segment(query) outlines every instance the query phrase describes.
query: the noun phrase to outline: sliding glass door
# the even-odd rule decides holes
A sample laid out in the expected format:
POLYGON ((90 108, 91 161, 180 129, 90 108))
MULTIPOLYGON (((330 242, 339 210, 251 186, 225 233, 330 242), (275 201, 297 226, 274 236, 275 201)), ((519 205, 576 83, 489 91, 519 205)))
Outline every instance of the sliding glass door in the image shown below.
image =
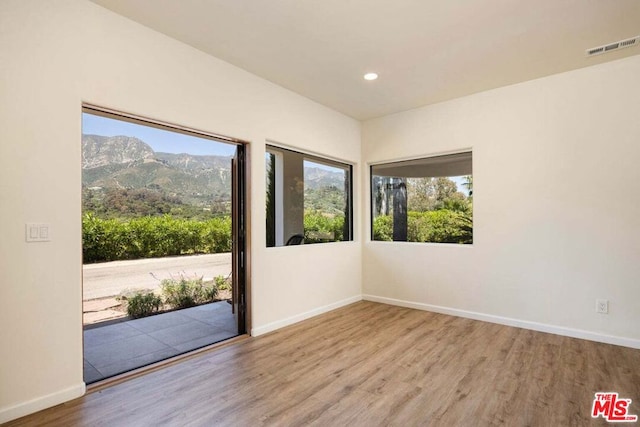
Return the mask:
POLYGON ((246 214, 245 147, 243 142, 86 105, 83 111, 82 159, 83 305, 85 382, 90 383, 227 339, 246 332, 246 214))

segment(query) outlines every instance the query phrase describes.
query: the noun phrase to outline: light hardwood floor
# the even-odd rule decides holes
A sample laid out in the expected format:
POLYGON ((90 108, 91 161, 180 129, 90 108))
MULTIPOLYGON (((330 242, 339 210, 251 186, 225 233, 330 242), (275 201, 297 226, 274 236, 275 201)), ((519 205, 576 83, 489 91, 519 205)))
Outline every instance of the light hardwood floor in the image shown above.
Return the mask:
POLYGON ((563 426, 608 425, 603 419, 591 419, 590 413, 595 391, 617 391, 621 397, 634 399, 629 413, 640 415, 640 350, 597 343, 466 319, 368 302, 360 302, 263 336, 248 339, 99 391, 67 403, 12 422, 7 426, 159 426, 258 426, 262 425, 295 426, 309 425, 324 426, 475 426, 496 425, 519 426, 563 426))

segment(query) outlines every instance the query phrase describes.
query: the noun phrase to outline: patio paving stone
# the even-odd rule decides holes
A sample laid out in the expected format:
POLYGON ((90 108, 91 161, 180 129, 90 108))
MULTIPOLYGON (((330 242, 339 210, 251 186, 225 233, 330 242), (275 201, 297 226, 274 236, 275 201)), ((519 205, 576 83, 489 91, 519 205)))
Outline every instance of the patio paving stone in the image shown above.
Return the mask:
POLYGON ((89 329, 85 329, 84 334, 84 341, 85 351, 90 348, 106 344, 135 336, 142 335, 143 332, 133 327, 127 322, 121 322, 100 327, 94 327, 89 329))
POLYGON ((170 312, 161 314, 138 319, 128 321, 127 323, 131 326, 145 333, 153 332, 164 328, 173 327, 173 326, 191 321, 192 319, 180 313, 179 311, 170 312))
POLYGON ((127 338, 96 346, 85 348, 85 357, 95 368, 99 370, 103 367, 115 364, 123 360, 132 359, 147 354, 166 349, 170 349, 170 347, 145 334, 140 335, 127 338))
POLYGON ((190 341, 208 336, 215 332, 211 325, 195 320, 191 320, 191 321, 153 332, 150 332, 148 335, 169 346, 175 346, 190 341))
POLYGON ((84 382, 90 383, 175 356, 183 353, 233 337, 238 335, 236 322, 231 312, 231 305, 224 301, 223 301, 133 320, 124 320, 102 325, 92 325, 84 330, 84 382))
POLYGON ((85 359, 83 368, 84 374, 84 381, 88 383, 90 383, 101 379, 105 376, 102 374, 89 363, 85 359))

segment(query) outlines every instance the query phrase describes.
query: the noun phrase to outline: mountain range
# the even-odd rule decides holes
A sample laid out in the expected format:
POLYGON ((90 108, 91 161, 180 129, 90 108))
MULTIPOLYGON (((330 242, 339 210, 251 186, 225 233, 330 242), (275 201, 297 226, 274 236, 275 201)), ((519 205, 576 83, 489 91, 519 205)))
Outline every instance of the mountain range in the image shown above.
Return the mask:
MULTIPOLYGON (((180 197, 185 203, 199 205, 211 200, 230 200, 231 184, 231 156, 179 154, 157 152, 147 143, 135 137, 123 136, 114 136, 110 137, 85 134, 82 138, 82 182, 84 187, 96 190, 115 188, 122 189, 144 189, 157 190, 168 195, 180 197)), ((305 189, 312 190, 334 186, 339 188, 343 186, 344 174, 319 168, 305 167, 305 189)))
POLYGON ((122 189, 136 189, 145 188, 180 197, 185 203, 198 204, 202 201, 216 199, 230 200, 231 182, 231 157, 221 156, 178 154, 155 152, 150 145, 137 138, 124 136, 107 137, 94 135, 83 135, 82 144, 83 186, 95 189, 117 188, 122 189))

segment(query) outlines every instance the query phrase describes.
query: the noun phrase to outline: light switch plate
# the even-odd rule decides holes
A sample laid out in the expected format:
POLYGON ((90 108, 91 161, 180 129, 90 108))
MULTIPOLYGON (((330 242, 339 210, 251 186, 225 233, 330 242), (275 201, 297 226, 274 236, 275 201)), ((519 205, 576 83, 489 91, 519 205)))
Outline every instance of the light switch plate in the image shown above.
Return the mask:
POLYGON ((26 242, 45 242, 50 241, 50 225, 46 223, 26 223, 25 228, 26 242))

